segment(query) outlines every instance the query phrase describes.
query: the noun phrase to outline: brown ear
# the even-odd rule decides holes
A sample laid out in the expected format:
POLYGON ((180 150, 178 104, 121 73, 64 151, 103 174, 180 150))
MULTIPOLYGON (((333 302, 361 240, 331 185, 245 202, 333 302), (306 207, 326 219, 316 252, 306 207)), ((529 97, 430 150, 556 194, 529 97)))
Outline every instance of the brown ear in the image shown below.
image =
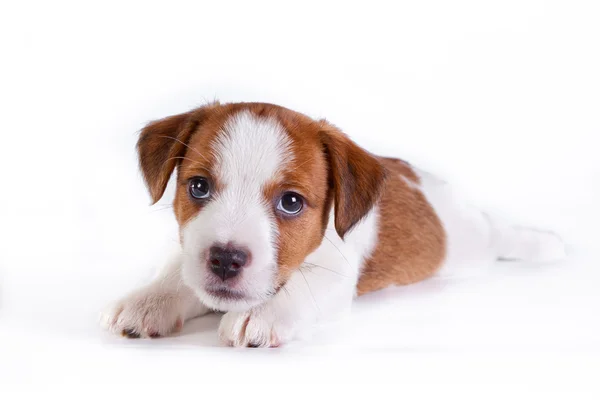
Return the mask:
POLYGON ((323 128, 320 134, 328 159, 330 171, 330 184, 334 193, 335 217, 335 228, 338 234, 342 238, 367 214, 378 200, 382 191, 386 175, 383 167, 374 156, 361 148, 342 132, 325 121, 321 121, 323 128))
POLYGON ((150 123, 143 128, 137 143, 140 167, 152 199, 152 204, 156 203, 162 196, 175 167, 181 161, 181 157, 185 154, 185 147, 190 137, 198 127, 206 113, 206 107, 182 114, 170 116, 150 123))

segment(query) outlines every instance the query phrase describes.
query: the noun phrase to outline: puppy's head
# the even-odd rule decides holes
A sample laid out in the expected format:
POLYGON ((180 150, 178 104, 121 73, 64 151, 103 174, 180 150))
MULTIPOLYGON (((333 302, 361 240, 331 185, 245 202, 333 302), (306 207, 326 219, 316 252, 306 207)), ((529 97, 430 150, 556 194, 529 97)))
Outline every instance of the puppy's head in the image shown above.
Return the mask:
POLYGON ((277 292, 308 255, 318 247, 324 236, 332 206, 335 207, 335 229, 342 238, 372 207, 379 195, 384 176, 383 169, 376 159, 353 143, 342 133, 324 121, 315 121, 303 115, 274 105, 257 103, 211 104, 189 112, 150 123, 142 130, 138 143, 141 168, 154 203, 161 198, 173 171, 177 168, 177 187, 174 202, 174 211, 180 227, 180 236, 183 252, 183 279, 209 307, 223 311, 248 309, 264 301, 277 292))

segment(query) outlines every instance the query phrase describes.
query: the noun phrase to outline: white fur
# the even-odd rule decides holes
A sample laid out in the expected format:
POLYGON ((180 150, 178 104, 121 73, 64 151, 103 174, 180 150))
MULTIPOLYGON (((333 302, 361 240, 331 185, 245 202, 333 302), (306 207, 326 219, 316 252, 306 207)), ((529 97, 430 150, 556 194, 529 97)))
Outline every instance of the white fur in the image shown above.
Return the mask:
POLYGON ((224 190, 216 194, 200 213, 183 227, 183 278, 186 284, 193 289, 203 302, 213 309, 224 311, 248 309, 260 303, 273 294, 277 255, 276 249, 277 225, 273 217, 274 205, 264 201, 263 186, 277 178, 280 171, 294 159, 290 147, 290 140, 281 124, 274 119, 258 117, 246 110, 235 115, 228 121, 211 149, 216 159, 213 169, 224 190), (247 248, 251 254, 251 262, 235 282, 235 286, 229 281, 224 283, 207 268, 206 263, 208 249, 213 245, 228 243, 247 248), (244 300, 228 300, 214 296, 206 291, 208 287, 225 286, 244 296, 244 300))
POLYGON ((109 330, 117 334, 123 334, 127 331, 135 333, 142 337, 147 337, 155 335, 164 336, 181 328, 184 321, 207 313, 209 309, 203 304, 199 300, 190 288, 183 284, 181 277, 181 250, 179 247, 174 253, 171 260, 151 283, 136 290, 109 307, 101 316, 101 323, 109 330))
POLYGON ((259 117, 248 111, 241 111, 230 118, 223 128, 224 134, 218 135, 212 151, 217 159, 215 169, 221 182, 243 192, 235 194, 254 194, 260 191, 263 184, 278 177, 283 168, 294 160, 294 156, 291 150, 291 141, 282 125, 274 118, 259 117))
POLYGON ((421 181, 420 185, 414 184, 410 185, 421 190, 443 224, 447 239, 447 255, 439 274, 443 276, 468 274, 494 262, 498 260, 509 259, 528 261, 548 261, 561 259, 564 255, 564 244, 554 233, 537 231, 529 228, 517 228, 504 223, 470 204, 458 194, 454 190, 450 184, 425 171, 414 169, 421 181))
MULTIPOLYGON (((337 234, 334 227, 334 215, 332 211, 325 237, 320 246, 306 258, 302 268, 294 272, 286 284, 275 296, 253 308, 241 307, 242 311, 229 311, 224 315, 219 327, 219 336, 224 343, 236 346, 276 346, 290 341, 302 334, 310 333, 318 323, 331 321, 349 311, 356 291, 356 286, 363 261, 368 258, 375 246, 377 237, 378 209, 374 209, 349 232, 343 241, 337 234)), ((111 331, 120 334, 125 330, 131 329, 145 337, 154 332, 165 335, 177 328, 178 320, 183 322, 206 313, 210 310, 200 302, 194 292, 181 282, 181 256, 176 255, 172 261, 155 279, 151 284, 134 292, 118 302, 103 314, 103 322, 111 331)))
MULTIPOLYGON (((275 239, 278 233, 272 210, 274 206, 263 199, 262 191, 265 183, 277 178, 280 171, 293 161, 289 140, 282 126, 274 119, 259 118, 248 112, 241 112, 228 121, 212 149, 216 159, 215 172, 224 189, 215 195, 199 214, 182 228, 182 251, 151 284, 136 291, 119 302, 104 315, 104 321, 111 330, 119 333, 129 330, 145 336, 157 333, 163 335, 179 327, 184 320, 206 313, 209 308, 226 312, 219 327, 219 336, 225 343, 236 346, 277 346, 311 330, 317 323, 330 321, 350 308, 364 260, 371 255, 378 238, 378 206, 374 207, 342 240, 335 231, 333 211, 322 243, 291 276, 282 288, 275 294, 274 279, 277 271, 275 239), (231 243, 248 248, 252 255, 250 265, 246 267, 232 289, 245 296, 243 300, 224 300, 207 293, 207 286, 226 285, 206 268, 208 250, 212 245, 231 243)), ((426 172, 416 170, 421 179, 420 185, 404 179, 415 190, 421 190, 441 220, 447 236, 447 255, 441 272, 488 263, 503 258, 544 260, 560 258, 564 253, 562 242, 552 234, 503 225, 456 196, 449 184, 426 172)))
POLYGON ((320 246, 306 258, 304 265, 298 270, 294 272, 282 290, 267 302, 253 309, 243 312, 229 312, 223 317, 219 329, 219 336, 227 344, 237 346, 275 346, 287 342, 300 335, 310 333, 318 323, 331 321, 345 314, 350 309, 363 260, 369 257, 375 245, 377 236, 378 211, 375 207, 346 237, 344 241, 335 232, 332 214, 324 239, 320 246))

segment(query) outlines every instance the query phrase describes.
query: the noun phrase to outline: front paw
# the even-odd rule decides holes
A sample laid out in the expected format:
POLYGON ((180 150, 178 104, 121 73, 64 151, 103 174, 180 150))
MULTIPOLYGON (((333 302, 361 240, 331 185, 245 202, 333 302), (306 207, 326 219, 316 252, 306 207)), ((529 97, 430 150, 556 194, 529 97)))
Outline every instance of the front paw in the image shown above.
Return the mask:
POLYGON ((164 336, 182 329, 183 323, 183 313, 180 297, 177 292, 167 292, 157 287, 150 286, 139 290, 122 299, 102 313, 101 322, 111 332, 130 338, 150 337, 154 338, 164 336))
POLYGON ((273 313, 269 313, 268 309, 262 309, 258 310, 252 310, 245 312, 228 312, 222 318, 219 328, 219 337, 222 342, 228 346, 243 347, 278 347, 291 339, 295 329, 292 323, 277 319, 273 313))

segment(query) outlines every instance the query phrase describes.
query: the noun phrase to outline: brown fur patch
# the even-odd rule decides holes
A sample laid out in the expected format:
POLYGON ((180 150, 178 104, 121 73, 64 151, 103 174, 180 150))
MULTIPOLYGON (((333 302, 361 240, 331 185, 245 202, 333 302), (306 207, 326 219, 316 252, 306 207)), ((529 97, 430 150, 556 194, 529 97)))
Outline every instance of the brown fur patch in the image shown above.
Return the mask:
POLYGON ((137 144, 140 167, 152 199, 153 204, 157 202, 162 196, 172 173, 175 167, 178 163, 177 157, 183 153, 184 144, 193 132, 189 123, 192 113, 188 112, 183 114, 167 117, 163 119, 149 123, 141 132, 137 144))
POLYGON ((375 157, 358 146, 339 130, 325 121, 315 121, 306 116, 272 104, 256 103, 237 103, 220 105, 216 103, 150 123, 142 130, 138 144, 141 168, 154 203, 159 200, 175 167, 178 166, 177 189, 174 201, 174 212, 181 227, 202 210, 202 203, 192 201, 188 194, 188 182, 191 177, 201 176, 211 180, 212 190, 221 191, 221 184, 212 173, 215 159, 210 146, 230 116, 247 109, 258 116, 276 118, 289 134, 295 161, 281 172, 280 177, 265 186, 263 192, 266 202, 273 205, 273 214, 280 233, 277 239, 279 272, 278 285, 283 284, 309 253, 315 250, 323 239, 333 203, 336 209, 335 226, 341 238, 378 203, 380 207, 379 239, 372 256, 367 260, 358 284, 358 293, 362 294, 396 284, 407 284, 429 277, 439 268, 445 256, 445 237, 441 223, 421 192, 411 187, 400 176, 418 184, 418 177, 407 163, 397 159, 375 157), (281 217, 275 210, 279 196, 286 191, 295 191, 307 199, 301 215, 291 218, 281 217))
POLYGON ((320 245, 328 222, 332 202, 329 190, 326 159, 320 141, 320 125, 303 115, 271 104, 247 103, 248 110, 259 116, 274 118, 283 126, 291 140, 291 149, 295 161, 282 170, 280 180, 274 180, 264 188, 263 192, 266 200, 277 202, 280 196, 287 191, 292 191, 301 195, 305 200, 304 208, 297 217, 285 217, 275 213, 279 234, 277 239, 279 272, 278 279, 278 285, 285 283, 293 271, 297 269, 308 255, 320 245))
POLYGON ((335 210, 335 228, 340 237, 344 238, 345 234, 351 229, 368 213, 379 198, 384 186, 385 176, 385 170, 376 157, 361 148, 353 142, 344 134, 336 128, 322 120, 323 127, 321 138, 329 159, 330 179, 334 196, 335 210))
POLYGON ((320 245, 328 223, 332 200, 328 184, 328 167, 321 140, 322 125, 304 115, 276 105, 261 103, 239 103, 234 105, 233 112, 246 109, 258 116, 277 120, 287 132, 292 143, 291 148, 295 161, 281 172, 281 179, 273 181, 265 187, 263 191, 266 201, 277 201, 280 195, 287 191, 293 191, 303 196, 306 201, 302 214, 296 217, 288 218, 275 214, 279 233, 277 240, 279 273, 277 285, 285 283, 293 271, 297 269, 308 255, 320 245))
POLYGON ((211 183, 211 188, 215 193, 221 191, 221 184, 213 173, 215 157, 211 150, 213 142, 229 118, 242 110, 247 110, 260 117, 273 118, 279 122, 288 133, 292 143, 292 151, 296 161, 282 171, 279 177, 266 185, 263 191, 266 204, 273 204, 273 215, 278 225, 279 234, 277 239, 279 274, 278 280, 280 284, 284 283, 292 272, 302 263, 305 257, 319 246, 326 228, 331 207, 331 199, 328 183, 328 168, 320 139, 321 125, 306 116, 275 105, 259 103, 237 103, 221 105, 214 104, 183 114, 166 118, 145 128, 139 147, 142 169, 154 201, 158 200, 163 193, 173 168, 178 164, 177 188, 174 201, 174 211, 180 227, 201 211, 203 203, 190 200, 188 193, 188 180, 197 176, 206 177, 211 183), (293 191, 301 195, 306 201, 300 216, 294 217, 283 217, 275 211, 279 197, 286 191, 293 191), (199 121, 191 126, 191 121, 199 121))
POLYGON ((442 223, 420 190, 411 187, 402 177, 418 184, 418 177, 406 162, 389 158, 380 158, 381 162, 387 170, 387 179, 384 192, 379 205, 379 240, 371 256, 365 264, 358 283, 357 292, 360 295, 394 285, 405 285, 428 278, 438 270, 445 258, 446 238, 442 223))
POLYGON ((180 165, 178 173, 177 188, 174 203, 174 210, 180 227, 182 227, 202 209, 203 203, 194 201, 189 198, 188 191, 188 183, 191 178, 196 177, 203 177, 208 179, 210 183, 212 193, 218 193, 223 189, 222 184, 214 174, 215 156, 212 150, 213 143, 222 128, 231 114, 229 110, 223 106, 219 106, 212 109, 206 116, 202 124, 199 125, 196 130, 190 138, 180 165))

